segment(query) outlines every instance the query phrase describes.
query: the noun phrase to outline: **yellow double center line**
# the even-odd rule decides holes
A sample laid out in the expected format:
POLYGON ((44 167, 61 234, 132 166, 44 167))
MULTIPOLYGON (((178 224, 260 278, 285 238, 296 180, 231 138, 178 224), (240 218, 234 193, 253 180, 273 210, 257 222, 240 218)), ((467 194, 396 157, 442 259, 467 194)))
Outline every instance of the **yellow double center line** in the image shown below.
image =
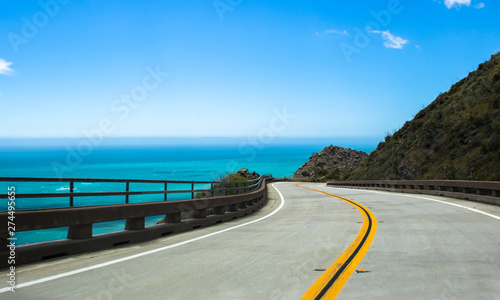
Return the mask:
POLYGON ((314 300, 325 299, 334 299, 338 294, 348 279, 362 259, 368 250, 375 235, 377 227, 377 221, 371 211, 364 206, 349 199, 322 191, 297 185, 296 186, 309 190, 321 193, 344 201, 356 207, 361 213, 363 217, 363 224, 361 229, 355 239, 346 250, 318 279, 301 298, 303 300, 316 299, 314 300))

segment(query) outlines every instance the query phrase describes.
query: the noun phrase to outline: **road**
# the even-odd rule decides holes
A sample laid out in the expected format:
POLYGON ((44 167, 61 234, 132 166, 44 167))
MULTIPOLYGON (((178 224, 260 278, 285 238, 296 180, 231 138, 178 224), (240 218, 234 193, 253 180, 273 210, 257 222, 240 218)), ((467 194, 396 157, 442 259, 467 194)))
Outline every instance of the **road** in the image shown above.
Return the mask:
MULTIPOLYGON (((141 244, 19 267, 16 274, 18 288, 15 293, 2 291, 0 299, 299 299, 325 273, 315 268, 329 268, 350 246, 366 225, 366 219, 353 204, 315 191, 298 187, 293 183, 274 183, 275 189, 269 185, 270 202, 265 208, 249 217, 141 244)), ((370 271, 366 273, 352 273, 336 299, 500 299, 500 207, 441 197, 425 196, 332 188, 319 184, 301 184, 302 186, 351 199, 367 208, 376 218, 376 232, 369 248, 355 268, 370 271), (465 207, 474 207, 479 211, 471 211, 465 207)))

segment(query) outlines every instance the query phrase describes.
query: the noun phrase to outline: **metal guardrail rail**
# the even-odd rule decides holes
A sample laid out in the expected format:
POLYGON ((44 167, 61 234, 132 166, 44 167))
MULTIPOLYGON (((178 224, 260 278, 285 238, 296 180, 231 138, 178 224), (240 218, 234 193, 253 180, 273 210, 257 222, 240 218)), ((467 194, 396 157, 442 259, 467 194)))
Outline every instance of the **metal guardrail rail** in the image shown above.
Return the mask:
MULTIPOLYGON (((15 212, 15 232, 45 229, 67 227, 67 239, 16 246, 16 261, 17 265, 58 257, 97 250, 147 240, 235 219, 249 214, 259 209, 267 203, 267 195, 266 182, 273 179, 267 176, 262 176, 255 180, 230 182, 190 181, 126 180, 66 178, 55 181, 51 178, 0 178, 0 182, 67 182, 72 186, 78 182, 99 182, 124 183, 126 191, 81 193, 70 189, 69 193, 43 193, 15 194, 15 198, 36 198, 69 197, 70 201, 67 207, 43 209, 20 210, 15 212), (124 204, 84 206, 75 206, 73 201, 74 197, 89 197, 91 196, 124 196, 124 204), (118 220, 125 220, 125 230, 105 234, 93 235, 93 224, 118 220), (164 183, 165 190, 155 191, 128 191, 130 183, 164 183), (130 203, 128 197, 139 194, 152 194, 163 195, 163 201, 130 203), (145 217, 164 215, 164 223, 145 227, 145 217), (191 193, 191 199, 166 201, 169 193, 191 193), (166 190, 167 185, 173 183, 191 184, 191 189, 179 191, 175 190, 166 190), (195 189, 195 184, 212 184, 210 189, 195 189), (193 215, 190 219, 182 219, 182 212, 193 215), (195 193, 202 193, 203 198, 197 198, 195 193)), ((1 211, 0 216, 0 268, 7 267, 9 252, 7 245, 9 234, 7 227, 9 219, 9 211, 1 211)))
POLYGON ((390 191, 443 196, 480 202, 496 205, 500 205, 500 182, 486 181, 467 181, 445 180, 369 180, 367 181, 344 181, 328 182, 326 185, 344 188, 353 188, 390 191))
POLYGON ((228 195, 233 191, 237 194, 249 192, 255 190, 259 185, 262 179, 266 177, 272 177, 269 175, 264 175, 258 178, 246 181, 199 181, 149 180, 127 179, 88 179, 80 178, 41 178, 19 177, 0 177, 0 182, 19 183, 33 183, 37 182, 54 183, 68 183, 69 187, 69 192, 65 193, 16 193, 16 199, 29 198, 58 198, 65 197, 69 198, 69 207, 75 207, 74 198, 77 197, 114 196, 125 196, 124 203, 128 204, 131 195, 164 195, 164 201, 167 201, 167 194, 191 194, 191 199, 194 199, 196 193, 208 193, 212 196, 221 194, 228 195), (124 191, 104 192, 75 192, 75 183, 124 183, 124 191), (147 183, 162 184, 165 189, 154 191, 130 191, 130 183, 147 183), (191 189, 183 190, 168 190, 168 184, 174 184, 178 185, 189 184, 191 189), (202 185, 206 185, 210 184, 211 189, 195 189, 195 185, 202 185), (225 186, 222 188, 214 188, 219 186, 225 186))

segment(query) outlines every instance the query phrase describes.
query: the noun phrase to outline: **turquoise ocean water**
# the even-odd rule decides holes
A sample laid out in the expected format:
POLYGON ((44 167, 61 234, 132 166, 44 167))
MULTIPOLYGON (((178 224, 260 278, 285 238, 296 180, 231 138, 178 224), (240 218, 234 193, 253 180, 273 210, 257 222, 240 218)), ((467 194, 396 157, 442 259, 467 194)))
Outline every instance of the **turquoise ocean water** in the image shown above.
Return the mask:
MULTIPOLYGON (((154 146, 126 146, 106 147, 78 153, 70 149, 43 147, 0 148, 0 177, 44 177, 136 179, 214 181, 222 175, 236 171, 241 168, 247 168, 260 174, 268 174, 277 177, 291 177, 296 170, 309 159, 312 153, 321 151, 325 145, 310 144, 312 145, 278 145, 262 147, 244 147, 233 145, 214 145, 202 146, 198 145, 154 146)), ((18 183, 0 182, 0 190, 7 196, 8 186, 16 186, 16 193, 67 192, 70 184, 64 182, 52 183, 18 183)), ((19 245, 30 243, 66 238, 67 228, 58 228, 16 233, 19 245)), ((69 198, 16 199, 16 210, 58 207, 68 207, 69 198)), ((92 183, 76 183, 75 192, 94 191, 124 191, 124 184, 92 183)), ((75 206, 80 206, 124 203, 124 197, 85 197, 75 198, 75 206)), ((124 229, 125 221, 110 222, 94 224, 92 233, 100 234, 124 229)), ((148 196, 130 196, 130 202, 163 201, 163 195, 150 195, 148 196)), ((152 184, 131 184, 130 190, 162 190, 160 186, 152 184)), ((164 216, 147 217, 147 226, 154 224, 164 216)), ((169 195, 169 200, 186 199, 191 195, 169 195)), ((355 148, 369 153, 375 147, 355 146, 355 148)), ((7 197, 1 197, 5 200, 0 205, 0 210, 7 210, 7 197)), ((169 186, 169 189, 187 189, 191 187, 179 185, 180 186, 169 186)), ((206 186, 200 185, 195 188, 206 188, 206 186)))

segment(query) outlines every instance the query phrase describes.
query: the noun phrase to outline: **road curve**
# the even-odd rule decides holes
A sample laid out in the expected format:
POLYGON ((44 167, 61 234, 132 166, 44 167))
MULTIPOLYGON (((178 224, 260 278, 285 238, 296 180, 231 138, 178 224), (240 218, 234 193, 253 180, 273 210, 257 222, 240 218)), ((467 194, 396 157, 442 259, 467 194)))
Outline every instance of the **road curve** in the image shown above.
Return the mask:
MULTIPOLYGON (((363 217, 360 211, 347 202, 313 191, 296 187, 294 183, 274 183, 285 200, 284 206, 277 190, 269 188, 270 203, 264 208, 250 217, 133 246, 75 256, 64 259, 18 267, 16 277, 17 285, 30 284, 17 289, 16 293, 4 292, 0 294, 0 299, 299 299, 318 279, 322 273, 313 269, 328 268, 344 253, 363 227, 363 217), (76 270, 73 275, 56 277, 76 270), (102 264, 97 268, 90 267, 102 264)), ((321 184, 302 184, 305 186, 351 199, 369 208, 379 222, 376 236, 358 268, 371 271, 367 273, 353 273, 336 299, 500 299, 500 238, 500 216, 500 207, 438 197, 331 188, 321 184), (434 199, 474 208, 492 214, 490 216, 440 202, 430 201, 434 199)))

